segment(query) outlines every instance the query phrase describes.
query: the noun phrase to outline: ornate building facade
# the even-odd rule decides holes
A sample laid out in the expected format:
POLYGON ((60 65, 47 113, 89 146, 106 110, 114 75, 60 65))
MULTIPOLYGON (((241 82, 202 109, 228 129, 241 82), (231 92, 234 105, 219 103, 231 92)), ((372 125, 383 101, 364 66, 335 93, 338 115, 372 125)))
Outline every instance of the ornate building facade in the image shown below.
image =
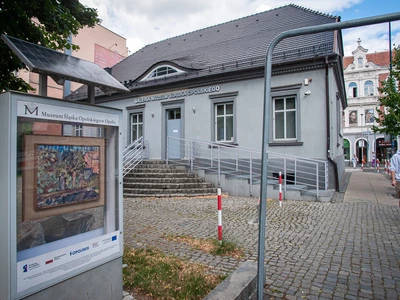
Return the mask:
MULTIPOLYGON (((361 40, 357 39, 358 47, 352 52, 352 56, 348 56, 344 57, 344 78, 347 91, 347 107, 344 111, 343 121, 344 123, 344 146, 345 160, 351 161, 351 158, 355 153, 358 158, 358 162, 362 164, 362 160, 370 166, 374 166, 376 157, 382 162, 391 156, 391 142, 389 137, 381 133, 375 133, 370 129, 376 123, 374 119, 377 115, 377 108, 380 104, 379 99, 380 94, 378 90, 381 84, 381 81, 386 80, 389 74, 390 56, 389 51, 370 53, 366 49, 361 46, 361 40)), ((397 141, 395 141, 395 148, 397 148, 397 141)))

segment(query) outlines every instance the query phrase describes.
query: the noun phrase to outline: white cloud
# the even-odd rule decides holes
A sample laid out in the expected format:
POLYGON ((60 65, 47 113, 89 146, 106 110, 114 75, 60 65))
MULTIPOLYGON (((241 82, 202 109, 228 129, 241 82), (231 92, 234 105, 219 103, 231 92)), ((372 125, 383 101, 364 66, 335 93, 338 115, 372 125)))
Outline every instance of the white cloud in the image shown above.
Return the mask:
MULTIPOLYGON (((312 0, 206 0, 199 1, 179 0, 172 1, 168 0, 121 0, 117 1, 111 0, 79 0, 85 5, 98 9, 99 17, 103 20, 102 25, 122 36, 127 38, 127 46, 132 53, 149 44, 186 33, 250 15, 277 7, 292 3, 326 13, 337 15, 342 11, 362 2, 364 0, 326 0, 322 1, 312 0)), ((384 47, 384 24, 379 29, 374 29, 372 34, 371 29, 356 29, 348 30, 343 33, 346 54, 350 54, 357 46, 356 42, 359 36, 363 41, 362 45, 372 51, 384 47)), ((396 44, 400 44, 397 37, 396 44)))
MULTIPOLYGON (((381 24, 373 25, 343 30, 343 38, 345 55, 348 56, 357 48, 357 41, 359 37, 362 41, 361 44, 364 48, 368 49, 368 53, 383 51, 387 51, 389 48, 389 27, 388 23, 383 23, 381 24)), ((393 49, 393 44, 400 45, 400 22, 391 22, 392 40, 392 47, 393 49)))

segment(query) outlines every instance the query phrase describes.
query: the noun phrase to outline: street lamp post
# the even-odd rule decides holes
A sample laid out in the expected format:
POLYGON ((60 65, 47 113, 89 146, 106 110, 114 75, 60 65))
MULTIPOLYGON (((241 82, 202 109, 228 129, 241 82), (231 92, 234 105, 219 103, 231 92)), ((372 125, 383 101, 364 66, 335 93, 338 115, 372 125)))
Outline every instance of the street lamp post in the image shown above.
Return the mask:
POLYGON ((361 167, 362 171, 364 168, 363 151, 364 146, 363 131, 363 113, 361 113, 361 167))

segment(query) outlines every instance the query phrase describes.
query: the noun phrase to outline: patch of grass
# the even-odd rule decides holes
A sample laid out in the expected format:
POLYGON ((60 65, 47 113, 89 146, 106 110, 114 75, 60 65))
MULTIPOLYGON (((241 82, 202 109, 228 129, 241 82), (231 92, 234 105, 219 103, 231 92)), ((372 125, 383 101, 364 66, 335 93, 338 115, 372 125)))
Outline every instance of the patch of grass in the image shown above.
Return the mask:
POLYGON ((227 256, 231 256, 235 258, 240 258, 244 256, 243 248, 238 247, 235 243, 223 240, 221 243, 218 240, 209 238, 207 239, 201 239, 195 238, 188 236, 176 236, 168 235, 164 237, 167 239, 167 240, 184 243, 188 245, 194 249, 199 250, 215 255, 227 256))
POLYGON ((124 250, 123 263, 128 265, 123 270, 123 282, 125 290, 134 291, 139 291, 156 299, 202 299, 221 282, 226 278, 226 276, 209 274, 206 267, 198 264, 188 263, 174 257, 167 256, 155 249, 133 249, 126 247, 124 250))

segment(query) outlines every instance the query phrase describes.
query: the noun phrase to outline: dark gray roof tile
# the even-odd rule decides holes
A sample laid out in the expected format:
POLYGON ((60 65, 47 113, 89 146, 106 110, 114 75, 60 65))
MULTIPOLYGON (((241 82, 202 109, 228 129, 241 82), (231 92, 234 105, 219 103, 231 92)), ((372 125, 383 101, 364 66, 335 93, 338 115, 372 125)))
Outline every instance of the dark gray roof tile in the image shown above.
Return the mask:
MULTIPOLYGON (((283 32, 291 29, 337 22, 340 18, 324 14, 292 4, 271 10, 181 35, 148 45, 134 53, 116 65, 112 69, 112 75, 121 82, 127 81, 136 82, 131 88, 139 87, 138 80, 154 66, 162 62, 171 62, 186 70, 196 70, 196 76, 207 76, 210 69, 214 72, 224 72, 222 65, 236 66, 240 69, 252 67, 251 60, 257 60, 259 65, 263 64, 269 43, 278 35, 283 32)), ((285 62, 334 53, 334 32, 324 32, 316 34, 292 37, 281 41, 274 50, 273 62, 285 62)), ((184 76, 172 77, 162 84, 193 76, 189 73, 184 76)), ((160 81, 152 81, 145 84, 160 84, 160 81)))

